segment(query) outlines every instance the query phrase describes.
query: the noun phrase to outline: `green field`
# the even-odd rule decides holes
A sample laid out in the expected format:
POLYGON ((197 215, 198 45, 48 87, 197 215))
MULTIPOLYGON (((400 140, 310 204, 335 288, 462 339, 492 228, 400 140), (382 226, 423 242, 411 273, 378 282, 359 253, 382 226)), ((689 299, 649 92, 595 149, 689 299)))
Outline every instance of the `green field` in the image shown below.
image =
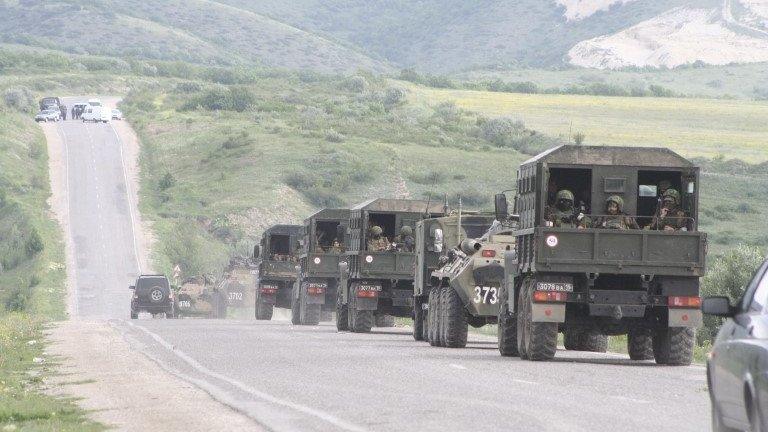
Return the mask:
POLYGON ((534 95, 461 90, 444 90, 411 86, 414 97, 426 104, 434 104, 445 101, 455 101, 458 106, 490 116, 507 116, 523 120, 531 128, 567 139, 570 135, 580 132, 586 135, 585 144, 606 145, 657 146, 668 147, 688 157, 701 156, 712 158, 721 155, 754 163, 768 161, 768 102, 734 100, 663 98, 647 98, 534 94, 534 95))

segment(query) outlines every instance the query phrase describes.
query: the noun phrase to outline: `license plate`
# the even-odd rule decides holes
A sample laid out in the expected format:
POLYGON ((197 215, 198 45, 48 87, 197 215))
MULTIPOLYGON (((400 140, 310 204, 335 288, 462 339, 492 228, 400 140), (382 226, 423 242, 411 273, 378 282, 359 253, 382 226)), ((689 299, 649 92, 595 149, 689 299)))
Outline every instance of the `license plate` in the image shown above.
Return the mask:
POLYGON ((373 285, 359 285, 358 289, 360 290, 358 291, 375 291, 379 292, 383 290, 381 286, 373 285))
POLYGON ((536 290, 541 291, 564 292, 573 292, 573 283, 565 283, 543 282, 537 282, 536 290))

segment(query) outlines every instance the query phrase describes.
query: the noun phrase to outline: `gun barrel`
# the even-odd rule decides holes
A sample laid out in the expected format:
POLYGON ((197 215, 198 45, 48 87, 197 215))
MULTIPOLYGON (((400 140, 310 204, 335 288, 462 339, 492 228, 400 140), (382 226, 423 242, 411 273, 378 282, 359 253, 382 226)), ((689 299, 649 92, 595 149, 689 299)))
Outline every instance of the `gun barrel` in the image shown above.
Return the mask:
POLYGON ((461 242, 460 248, 465 254, 470 255, 474 254, 477 251, 481 249, 481 244, 473 239, 466 239, 461 242))

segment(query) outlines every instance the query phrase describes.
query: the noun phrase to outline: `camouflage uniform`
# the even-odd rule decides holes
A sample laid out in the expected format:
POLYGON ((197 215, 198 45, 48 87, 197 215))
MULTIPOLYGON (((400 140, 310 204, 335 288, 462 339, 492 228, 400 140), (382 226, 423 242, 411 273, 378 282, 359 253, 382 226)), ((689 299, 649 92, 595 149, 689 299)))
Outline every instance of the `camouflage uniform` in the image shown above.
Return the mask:
POLYGON ((333 244, 330 251, 333 253, 340 253, 344 252, 343 246, 341 244, 338 240, 334 240, 333 244))
POLYGON ((412 228, 409 226, 403 226, 400 231, 400 235, 395 237, 394 241, 397 245, 398 250, 401 250, 407 252, 413 252, 415 245, 415 240, 412 234, 412 228))
POLYGON ((571 191, 564 189, 558 192, 555 199, 555 208, 549 207, 545 210, 545 219, 553 224, 552 226, 557 227, 574 228, 587 226, 588 221, 583 216, 581 220, 574 213, 574 196, 571 191))
POLYGON ((382 229, 378 226, 373 226, 370 230, 367 245, 367 249, 370 251, 387 251, 390 245, 388 239, 382 235, 382 229))
POLYGON ((624 205, 624 200, 619 196, 615 195, 609 197, 606 201, 606 211, 607 215, 603 216, 597 218, 592 225, 593 228, 612 229, 619 229, 623 230, 630 229, 640 229, 635 219, 626 215, 623 211, 624 205), (617 204, 617 211, 615 214, 611 214, 608 208, 611 202, 617 204))
POLYGON ((663 205, 658 214, 654 219, 649 228, 659 230, 681 230, 687 226, 686 213, 680 207, 680 195, 678 191, 674 189, 668 189, 663 196, 663 205))

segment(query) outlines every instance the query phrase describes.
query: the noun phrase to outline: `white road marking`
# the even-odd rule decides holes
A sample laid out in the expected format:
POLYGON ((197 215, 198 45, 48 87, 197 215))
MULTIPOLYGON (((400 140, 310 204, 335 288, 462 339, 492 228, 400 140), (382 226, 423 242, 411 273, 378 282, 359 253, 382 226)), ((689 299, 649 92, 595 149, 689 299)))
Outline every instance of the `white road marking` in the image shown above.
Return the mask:
POLYGON ((611 396, 611 398, 616 400, 634 403, 641 404, 650 404, 651 402, 646 400, 631 398, 632 397, 618 396, 611 396))
MULTIPOLYGON (((341 430, 359 432, 367 430, 359 426, 348 422, 328 413, 303 405, 279 398, 258 390, 226 376, 212 371, 201 364, 188 355, 171 344, 158 335, 145 328, 128 321, 120 320, 120 322, 124 323, 146 334, 166 349, 200 373, 225 382, 251 395, 264 401, 285 407, 319 419, 328 423, 341 430)), ((177 372, 173 373, 188 381, 193 379, 177 372)))
POLYGON ((456 369, 462 370, 466 370, 467 368, 461 365, 457 364, 450 364, 450 366, 456 369))
POLYGON ((512 379, 513 382, 524 384, 533 385, 538 385, 539 383, 533 381, 518 379, 512 379))
POLYGON ((135 230, 136 223, 135 222, 135 218, 133 210, 133 205, 131 197, 131 187, 126 173, 125 164, 123 153, 123 144, 111 121, 110 123, 110 127, 116 138, 120 152, 121 166, 121 170, 123 174, 125 184, 127 203, 128 201, 129 212, 131 223, 131 235, 133 243, 134 252, 138 273, 141 274, 142 270, 139 256, 135 230))
MULTIPOLYGON (((66 203, 69 233, 70 239, 73 243, 74 237, 72 229, 73 223, 71 213, 71 199, 70 176, 69 147, 68 147, 66 134, 62 125, 57 125, 57 131, 61 138, 64 149, 65 163, 65 176, 66 198, 66 203)), ((72 311, 74 316, 79 315, 79 291, 76 265, 70 265, 73 277, 73 285, 71 288, 73 292, 72 311)), ((75 250, 73 254, 77 254, 75 250)), ((76 261, 76 257, 72 259, 76 261)))

